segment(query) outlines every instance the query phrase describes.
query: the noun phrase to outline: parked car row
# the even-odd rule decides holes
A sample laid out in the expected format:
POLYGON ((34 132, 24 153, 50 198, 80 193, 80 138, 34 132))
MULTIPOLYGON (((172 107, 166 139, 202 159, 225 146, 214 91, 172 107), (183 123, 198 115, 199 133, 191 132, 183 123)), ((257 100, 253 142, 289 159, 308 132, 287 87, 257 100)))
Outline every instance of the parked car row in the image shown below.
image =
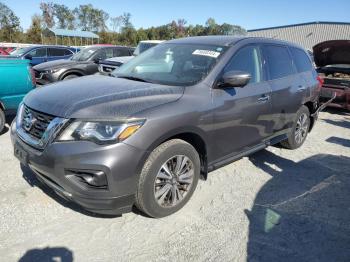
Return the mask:
MULTIPOLYGON (((181 38, 162 43, 135 57, 108 76, 93 75, 67 81, 63 81, 37 88, 25 97, 11 126, 11 136, 15 155, 23 165, 28 166, 40 181, 50 187, 61 197, 77 203, 86 209, 96 213, 115 215, 129 211, 135 206, 150 217, 163 217, 178 211, 188 202, 195 190, 200 177, 206 178, 208 172, 271 145, 279 143, 290 149, 299 148, 304 143, 316 120, 319 112, 330 100, 321 107, 318 102, 321 81, 306 51, 298 45, 272 39, 223 36, 181 38)), ((93 63, 103 49, 99 48, 88 48, 75 55, 75 59, 93 63)), ((44 70, 57 70, 53 67, 44 70)))
POLYGON ((118 56, 128 56, 132 54, 135 48, 131 48, 122 46, 92 46, 84 49, 67 60, 59 60, 51 62, 41 64, 34 67, 35 74, 37 83, 42 85, 62 80, 65 80, 87 75, 90 75, 98 72, 99 61, 118 56))
POLYGON ((126 63, 136 56, 153 47, 163 42, 165 42, 161 40, 142 40, 144 41, 140 41, 133 53, 127 56, 119 56, 101 61, 99 64, 99 72, 104 75, 108 75, 113 71, 117 69, 122 65, 126 63))

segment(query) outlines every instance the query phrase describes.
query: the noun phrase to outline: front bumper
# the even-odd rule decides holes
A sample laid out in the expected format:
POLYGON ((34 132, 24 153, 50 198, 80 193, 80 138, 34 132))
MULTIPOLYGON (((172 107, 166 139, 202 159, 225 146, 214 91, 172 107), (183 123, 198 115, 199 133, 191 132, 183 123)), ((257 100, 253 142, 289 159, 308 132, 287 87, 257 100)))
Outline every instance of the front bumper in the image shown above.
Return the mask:
POLYGON ((39 85, 44 85, 58 81, 57 80, 57 78, 56 73, 52 74, 53 73, 44 72, 35 70, 35 76, 36 84, 39 85))
POLYGON ((22 163, 30 168, 35 174, 39 180, 52 189, 60 196, 68 200, 75 202, 85 209, 96 213, 116 215, 130 211, 134 203, 134 198, 138 183, 139 165, 144 158, 145 152, 123 143, 105 146, 97 145, 91 142, 55 142, 47 145, 43 151, 36 150, 23 142, 16 132, 15 120, 11 127, 11 140, 16 150, 20 150, 23 155, 20 159, 22 163), (108 187, 104 189, 89 187, 69 178, 69 170, 90 170, 103 171, 106 175, 108 187))

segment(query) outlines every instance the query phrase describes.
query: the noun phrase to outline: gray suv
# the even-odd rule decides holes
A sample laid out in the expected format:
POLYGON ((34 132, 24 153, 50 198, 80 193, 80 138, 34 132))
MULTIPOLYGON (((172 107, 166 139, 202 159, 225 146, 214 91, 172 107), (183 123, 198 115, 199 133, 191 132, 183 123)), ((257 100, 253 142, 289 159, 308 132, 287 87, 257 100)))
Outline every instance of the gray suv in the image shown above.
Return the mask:
POLYGON ((134 205, 151 217, 164 217, 177 211, 186 204, 194 192, 199 178, 205 179, 210 171, 271 145, 279 143, 288 148, 295 149, 303 144, 316 119, 320 108, 318 104, 320 85, 310 59, 305 50, 296 45, 271 39, 223 36, 206 36, 180 39, 169 41, 150 49, 121 67, 112 77, 93 75, 49 85, 31 92, 25 98, 11 127, 11 134, 15 156, 35 173, 38 179, 51 188, 59 195, 80 205, 90 211, 103 214, 118 214, 130 211, 134 205))

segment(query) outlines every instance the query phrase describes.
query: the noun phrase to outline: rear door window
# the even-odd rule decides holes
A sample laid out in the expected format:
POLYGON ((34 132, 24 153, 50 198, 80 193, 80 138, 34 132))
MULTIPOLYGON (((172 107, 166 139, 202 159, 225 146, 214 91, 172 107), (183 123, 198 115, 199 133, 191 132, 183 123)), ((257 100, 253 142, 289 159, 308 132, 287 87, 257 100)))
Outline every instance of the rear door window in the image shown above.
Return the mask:
POLYGON ((114 51, 113 56, 116 57, 125 56, 129 56, 129 50, 125 48, 121 48, 119 49, 114 49, 114 51))
POLYGON ((71 50, 67 49, 65 49, 64 54, 65 56, 72 55, 73 55, 73 52, 71 50))
POLYGON ((296 48, 291 47, 290 49, 293 59, 295 65, 297 70, 299 73, 308 71, 312 70, 313 66, 312 67, 311 61, 309 57, 303 50, 296 48))
POLYGON ((231 60, 227 65, 224 70, 224 73, 230 71, 243 71, 248 73, 251 74, 251 78, 250 83, 257 83, 262 81, 262 65, 260 56, 259 47, 255 46, 246 46, 236 52, 231 60))
POLYGON ((270 80, 282 78, 295 73, 293 66, 292 60, 288 50, 287 47, 283 46, 273 45, 265 45, 263 48, 264 55, 267 62, 268 67, 269 77, 270 80))
POLYGON ((65 54, 65 50, 60 48, 48 48, 48 56, 64 56, 65 54))

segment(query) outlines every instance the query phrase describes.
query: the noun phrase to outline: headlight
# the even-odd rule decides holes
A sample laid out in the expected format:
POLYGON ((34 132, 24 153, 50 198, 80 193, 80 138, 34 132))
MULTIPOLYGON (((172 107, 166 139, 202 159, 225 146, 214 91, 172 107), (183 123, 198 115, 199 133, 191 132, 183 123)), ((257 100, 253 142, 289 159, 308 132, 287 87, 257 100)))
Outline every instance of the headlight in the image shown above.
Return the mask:
POLYGON ((61 69, 50 69, 52 70, 47 70, 43 72, 46 74, 52 74, 57 72, 61 69))
POLYGON ((98 144, 107 144, 114 143, 122 141, 126 139, 136 132, 144 123, 144 121, 135 121, 127 123, 104 121, 75 121, 70 124, 62 133, 59 137, 57 141, 90 141, 94 142, 98 144))

